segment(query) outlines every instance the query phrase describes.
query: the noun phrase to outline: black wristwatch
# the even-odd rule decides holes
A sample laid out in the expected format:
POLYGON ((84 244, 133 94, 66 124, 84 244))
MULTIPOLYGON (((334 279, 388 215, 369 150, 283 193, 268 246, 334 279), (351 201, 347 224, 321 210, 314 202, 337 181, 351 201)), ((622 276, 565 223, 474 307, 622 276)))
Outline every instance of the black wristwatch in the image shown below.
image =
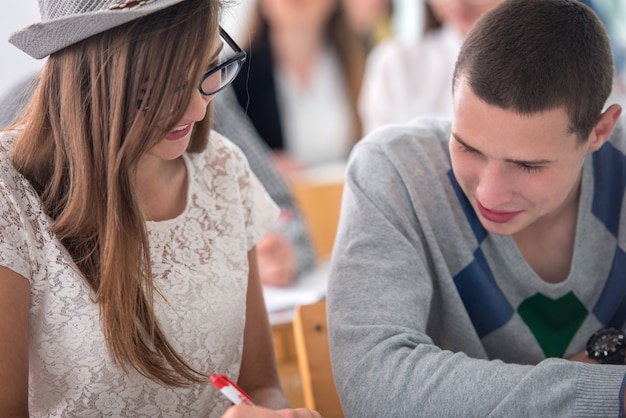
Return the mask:
POLYGON ((602 364, 611 364, 622 365, 626 364, 625 359, 626 337, 623 331, 612 328, 602 328, 593 334, 589 339, 586 346, 587 357, 596 360, 602 364))

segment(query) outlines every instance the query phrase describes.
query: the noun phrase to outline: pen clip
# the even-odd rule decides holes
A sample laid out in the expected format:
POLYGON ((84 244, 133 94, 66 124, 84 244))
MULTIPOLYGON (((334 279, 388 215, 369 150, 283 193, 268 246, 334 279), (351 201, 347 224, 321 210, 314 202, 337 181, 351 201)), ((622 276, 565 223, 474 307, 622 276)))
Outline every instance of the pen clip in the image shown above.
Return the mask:
POLYGON ((225 396, 236 405, 241 404, 252 406, 255 406, 249 395, 228 377, 225 374, 213 373, 210 377, 212 384, 225 396))

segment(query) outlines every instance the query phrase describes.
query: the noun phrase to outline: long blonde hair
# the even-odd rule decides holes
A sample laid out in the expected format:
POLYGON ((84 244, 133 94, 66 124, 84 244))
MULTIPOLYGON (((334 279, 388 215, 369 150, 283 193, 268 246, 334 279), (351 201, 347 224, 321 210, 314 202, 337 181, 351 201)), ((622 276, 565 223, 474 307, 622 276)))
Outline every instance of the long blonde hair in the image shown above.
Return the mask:
MULTIPOLYGON (((24 127, 15 145, 12 157, 15 166, 39 193, 45 212, 53 219, 52 230, 67 249, 93 291, 100 308, 101 323, 111 357, 124 371, 133 368, 145 376, 168 385, 183 386, 202 380, 205 376, 190 367, 171 345, 157 322, 153 308, 154 285, 152 278, 148 236, 135 185, 137 162, 144 153, 160 141, 182 117, 210 56, 212 39, 216 39, 220 0, 184 1, 177 5, 87 39, 50 56, 43 71, 39 85, 20 122, 24 127)), ((205 148, 211 121, 208 117, 195 126, 188 152, 199 152, 205 148)))

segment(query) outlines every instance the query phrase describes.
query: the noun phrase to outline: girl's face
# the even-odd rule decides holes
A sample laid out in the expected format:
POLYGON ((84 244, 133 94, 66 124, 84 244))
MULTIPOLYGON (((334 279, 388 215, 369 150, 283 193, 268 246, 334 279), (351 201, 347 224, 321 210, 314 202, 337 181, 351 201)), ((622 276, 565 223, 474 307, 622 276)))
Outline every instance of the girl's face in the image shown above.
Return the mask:
MULTIPOLYGON (((208 104, 213 100, 214 94, 208 95, 201 93, 200 89, 210 90, 220 88, 222 71, 220 71, 208 77, 203 75, 201 79, 190 82, 194 89, 190 101, 182 118, 172 130, 157 144, 147 152, 148 155, 166 161, 177 159, 185 152, 189 145, 192 133, 195 123, 203 120, 206 114, 208 104)), ((223 43, 218 39, 216 42, 208 64, 205 69, 209 71, 217 67, 222 62, 220 57, 223 47, 223 43)))
POLYGON ((272 28, 313 28, 324 27, 329 18, 337 6, 337 0, 260 0, 259 3, 262 15, 266 18, 272 28))
POLYGON ((459 31, 462 35, 466 35, 473 24, 481 15, 490 10, 503 0, 427 0, 432 9, 434 16, 444 24, 454 28, 459 31))
MULTIPOLYGON (((206 115, 207 106, 213 99, 214 95, 231 84, 239 72, 247 55, 241 49, 221 27, 210 52, 208 62, 204 69, 204 73, 198 77, 191 73, 187 74, 190 81, 183 84, 192 88, 191 97, 183 116, 176 126, 156 145, 147 153, 161 160, 172 160, 178 158, 187 150, 191 140, 192 133, 195 123, 203 120, 206 115)), ((173 106, 180 101, 172 98, 173 106)), ((184 87, 179 90, 184 93, 184 87)))
POLYGON ((213 96, 205 96, 196 90, 193 94, 191 100, 183 117, 172 131, 171 131, 156 145, 147 153, 162 160, 173 160, 180 157, 188 147, 193 129, 195 123, 203 120, 206 115, 207 106, 213 98, 213 96))

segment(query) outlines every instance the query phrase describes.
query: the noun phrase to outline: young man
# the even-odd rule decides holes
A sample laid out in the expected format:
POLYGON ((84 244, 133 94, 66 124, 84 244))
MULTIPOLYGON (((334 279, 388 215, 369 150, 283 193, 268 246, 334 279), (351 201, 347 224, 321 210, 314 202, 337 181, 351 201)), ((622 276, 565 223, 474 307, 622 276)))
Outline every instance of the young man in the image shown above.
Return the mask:
POLYGON ((611 92, 613 68, 608 36, 597 17, 585 5, 573 0, 511 0, 486 14, 470 32, 460 52, 453 80, 454 118, 451 124, 441 120, 422 119, 377 130, 354 149, 348 169, 339 231, 334 251, 328 301, 331 351, 337 387, 347 417, 618 416, 623 411, 625 373, 623 328, 626 315, 626 208, 623 203, 626 180, 626 138, 619 120, 621 107, 604 103, 611 92), (601 336, 595 335, 587 353, 588 339, 602 328, 601 336))

